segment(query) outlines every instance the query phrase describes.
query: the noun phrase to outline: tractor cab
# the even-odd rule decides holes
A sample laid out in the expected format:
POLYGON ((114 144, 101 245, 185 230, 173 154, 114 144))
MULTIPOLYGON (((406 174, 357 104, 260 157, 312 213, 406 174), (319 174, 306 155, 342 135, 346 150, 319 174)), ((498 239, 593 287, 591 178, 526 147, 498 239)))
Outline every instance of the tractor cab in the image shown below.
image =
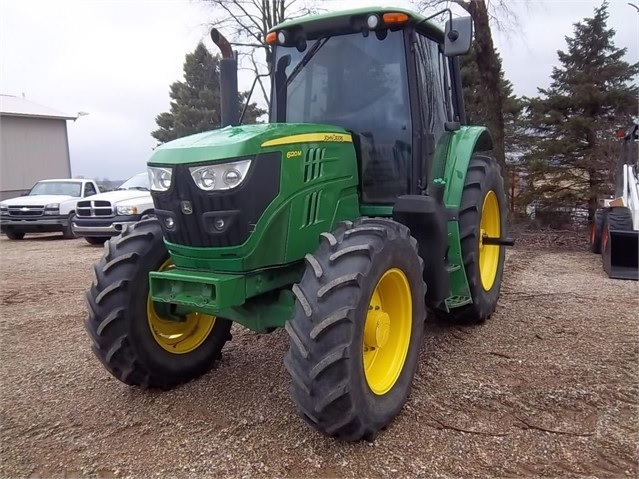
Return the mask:
POLYGON ((293 21, 282 24, 269 34, 266 40, 274 45, 271 122, 328 124, 339 126, 353 134, 359 167, 362 203, 370 205, 393 205, 399 196, 423 192, 430 174, 438 141, 442 139, 446 126, 463 121, 464 113, 459 80, 459 68, 455 57, 445 55, 463 52, 470 48, 471 24, 460 19, 448 23, 447 30, 455 29, 455 48, 446 45, 444 32, 425 21, 418 20, 408 12, 395 9, 383 9, 371 14, 370 9, 360 9, 347 16, 325 16, 308 23, 293 21), (465 29, 460 36, 459 28, 465 29))

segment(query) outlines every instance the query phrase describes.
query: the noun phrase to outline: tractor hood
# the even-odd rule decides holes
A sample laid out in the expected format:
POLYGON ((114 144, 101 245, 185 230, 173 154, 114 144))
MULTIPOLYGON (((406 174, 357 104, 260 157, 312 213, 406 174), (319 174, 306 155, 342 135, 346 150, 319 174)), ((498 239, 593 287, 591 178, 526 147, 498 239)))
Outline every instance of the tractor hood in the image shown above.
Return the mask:
POLYGON ((261 152, 277 150, 281 150, 283 145, 304 142, 351 142, 351 136, 342 128, 330 125, 314 124, 273 123, 269 124, 255 124, 224 128, 192 135, 171 141, 158 147, 148 161, 148 165, 190 164, 201 162, 208 162, 255 155, 261 152))

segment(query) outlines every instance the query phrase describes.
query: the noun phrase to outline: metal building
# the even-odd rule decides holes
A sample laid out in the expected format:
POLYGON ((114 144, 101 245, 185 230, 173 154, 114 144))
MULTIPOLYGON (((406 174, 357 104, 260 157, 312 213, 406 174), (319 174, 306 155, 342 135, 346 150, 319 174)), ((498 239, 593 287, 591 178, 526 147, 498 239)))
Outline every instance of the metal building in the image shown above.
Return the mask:
POLYGON ((17 196, 28 190, 38 180, 50 178, 70 178, 71 174, 67 127, 67 120, 76 120, 78 116, 72 116, 32 102, 20 97, 0 94, 0 200, 17 196))

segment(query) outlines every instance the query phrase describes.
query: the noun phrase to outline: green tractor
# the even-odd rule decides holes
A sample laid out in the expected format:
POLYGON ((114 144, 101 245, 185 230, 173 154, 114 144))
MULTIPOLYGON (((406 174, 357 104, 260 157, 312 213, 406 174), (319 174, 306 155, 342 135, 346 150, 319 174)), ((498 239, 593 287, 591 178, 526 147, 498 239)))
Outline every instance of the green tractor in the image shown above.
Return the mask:
POLYGON ((222 50, 223 128, 178 139, 158 147, 148 161, 156 218, 141 221, 107 242, 104 255, 95 266, 96 277, 87 294, 89 314, 85 326, 93 341, 93 351, 109 372, 124 383, 145 388, 168 389, 207 373, 220 357, 234 321, 258 333, 284 327, 291 342, 284 363, 291 379, 290 392, 300 416, 321 432, 346 441, 370 440, 392 421, 405 404, 417 368, 427 312, 450 321, 482 322, 494 312, 499 296, 507 244, 504 185, 497 162, 490 155, 492 139, 485 127, 466 125, 458 57, 469 50, 472 36, 471 18, 449 18, 444 31, 419 14, 396 8, 363 8, 290 20, 274 28, 265 40, 273 46, 270 123, 238 126, 237 67, 228 43, 215 31, 211 36, 222 50))

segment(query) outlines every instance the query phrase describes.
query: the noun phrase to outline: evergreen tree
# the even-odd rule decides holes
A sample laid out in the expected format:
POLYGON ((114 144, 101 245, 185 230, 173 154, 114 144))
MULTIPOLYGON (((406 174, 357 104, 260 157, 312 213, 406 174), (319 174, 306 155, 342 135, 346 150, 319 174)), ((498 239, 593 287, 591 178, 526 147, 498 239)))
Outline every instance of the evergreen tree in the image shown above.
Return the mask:
MULTIPOLYGON (((487 110, 485 102, 481 93, 482 89, 481 80, 476 61, 476 51, 474 46, 469 53, 460 58, 460 65, 465 109, 468 123, 472 125, 487 125, 490 114, 487 110)), ((495 49, 495 54, 500 72, 500 88, 504 103, 503 115, 504 123, 506 164, 516 163, 520 153, 519 137, 518 130, 520 124, 518 120, 524 105, 523 101, 513 93, 513 84, 505 78, 501 62, 501 58, 495 49)))
POLYGON ((632 80, 639 71, 639 63, 630 65, 623 60, 627 48, 615 48, 613 41, 615 31, 607 27, 608 5, 605 1, 601 7, 595 8, 593 16, 574 24, 574 37, 566 37, 567 51, 558 51, 560 66, 553 69, 551 86, 546 89, 538 89, 541 96, 530 100, 529 107, 530 131, 535 139, 526 161, 529 177, 529 199, 536 198, 543 204, 567 207, 589 207, 589 220, 592 220, 599 195, 612 193, 612 176, 619 153, 615 132, 619 129, 627 127, 638 113, 637 95, 639 90, 632 80))
MULTIPOLYGON (((160 127, 150 134, 161 143, 167 142, 188 135, 221 127, 220 102, 220 58, 211 54, 201 42, 194 52, 187 54, 184 64, 184 81, 177 81, 170 85, 170 111, 159 114, 156 118, 156 123, 160 127)), ((244 116, 243 123, 254 123, 265 111, 257 107, 256 103, 251 103, 244 116)), ((240 113, 249 93, 244 92, 239 94, 240 100, 240 113)))

